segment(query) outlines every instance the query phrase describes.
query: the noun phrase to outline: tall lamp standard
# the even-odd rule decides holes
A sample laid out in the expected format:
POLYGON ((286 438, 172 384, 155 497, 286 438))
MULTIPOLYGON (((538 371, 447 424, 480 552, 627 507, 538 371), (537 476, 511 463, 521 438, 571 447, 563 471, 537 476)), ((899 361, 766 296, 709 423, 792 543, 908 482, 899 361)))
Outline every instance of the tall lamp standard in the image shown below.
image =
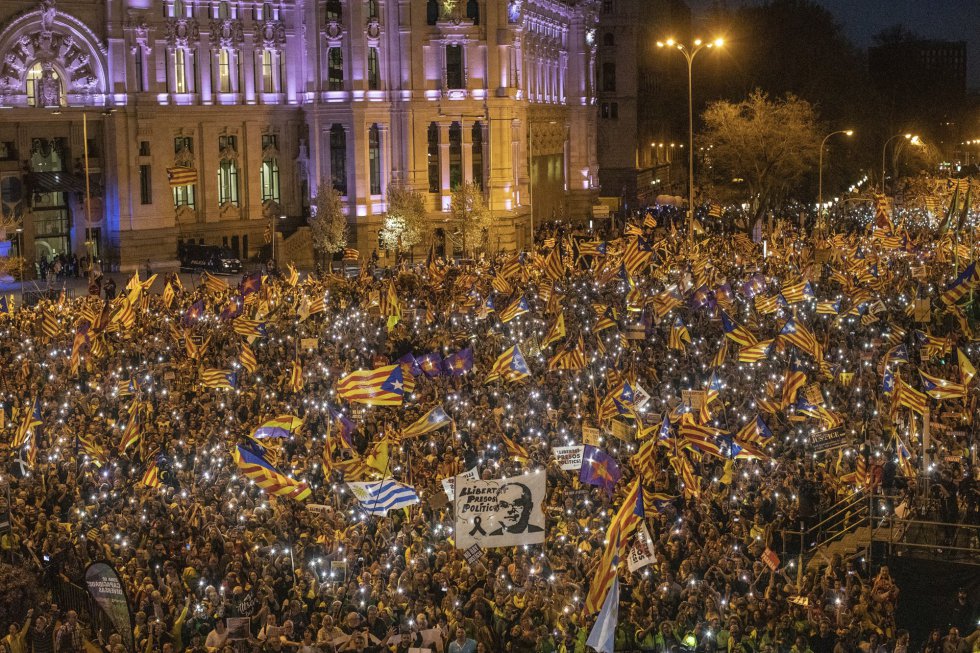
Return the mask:
POLYGON ((839 134, 844 134, 849 137, 853 135, 854 131, 849 129, 847 130, 840 130, 829 133, 823 139, 820 146, 818 169, 818 215, 823 215, 822 189, 822 162, 825 145, 828 139, 833 136, 839 134))
POLYGON ((883 145, 882 152, 882 193, 885 193, 886 158, 886 150, 889 143, 894 140, 901 137, 913 144, 919 144, 919 137, 910 133, 905 133, 903 134, 897 134, 887 139, 883 145))
POLYGON ((700 39, 695 40, 692 48, 678 42, 674 38, 670 38, 665 41, 657 41, 657 47, 661 48, 665 47, 674 48, 683 54, 687 63, 688 73, 688 95, 689 159, 689 176, 688 238, 689 244, 693 239, 694 209, 693 199, 694 189, 694 174, 693 169, 694 163, 693 128, 693 81, 692 68, 694 59, 699 52, 706 48, 723 47, 724 41, 721 37, 709 42, 704 42, 700 39))
MULTIPOLYGON (((272 215, 270 219, 271 251, 273 264, 278 272, 278 261, 276 255, 276 237, 277 231, 276 220, 276 216, 272 215)), ((281 215, 277 217, 280 220, 284 220, 288 217, 285 215, 281 215)))

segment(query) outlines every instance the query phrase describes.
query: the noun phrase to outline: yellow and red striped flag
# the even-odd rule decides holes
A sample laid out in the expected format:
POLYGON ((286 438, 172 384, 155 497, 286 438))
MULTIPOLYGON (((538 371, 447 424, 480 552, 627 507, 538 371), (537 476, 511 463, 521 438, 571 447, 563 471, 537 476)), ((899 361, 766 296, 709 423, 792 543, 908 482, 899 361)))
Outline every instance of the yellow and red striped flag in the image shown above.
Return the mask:
POLYGON ((632 483, 619 509, 613 517, 606 532, 604 552, 589 588, 584 607, 586 614, 593 614, 599 611, 617 575, 617 564, 625 553, 629 537, 641 522, 644 516, 644 510, 639 476, 632 483))
POLYGON ((336 387, 338 396, 352 402, 370 405, 401 405, 404 394, 404 379, 402 366, 398 364, 393 364, 369 370, 359 370, 351 373, 341 378, 336 387))

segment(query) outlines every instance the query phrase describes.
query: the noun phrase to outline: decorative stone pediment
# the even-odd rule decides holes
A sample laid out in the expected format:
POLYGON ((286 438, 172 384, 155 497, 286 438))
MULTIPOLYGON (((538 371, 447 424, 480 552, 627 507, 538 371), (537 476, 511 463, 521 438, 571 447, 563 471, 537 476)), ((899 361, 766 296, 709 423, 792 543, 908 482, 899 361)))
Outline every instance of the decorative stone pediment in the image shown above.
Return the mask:
POLYGON ((212 48, 232 49, 237 49, 241 47, 244 42, 244 28, 242 21, 234 19, 225 19, 221 20, 212 20, 209 27, 210 31, 209 34, 210 44, 212 48))
POLYGON ((236 220, 241 218, 241 211, 240 207, 236 206, 231 202, 225 202, 219 206, 219 217, 223 220, 236 220))
POLYGON ((144 17, 131 15, 125 27, 132 33, 132 44, 130 47, 131 54, 135 54, 138 49, 142 49, 143 54, 149 54, 151 51, 149 40, 150 29, 146 22, 144 17))
POLYGON ((26 95, 26 74, 36 64, 41 64, 43 74, 39 83, 42 89, 57 83, 64 84, 64 92, 71 94, 88 94, 102 91, 105 87, 105 68, 104 59, 108 49, 84 23, 57 8, 53 0, 45 0, 35 8, 16 15, 0 34, 0 51, 5 53, 0 64, 0 95, 9 96, 26 95))
POLYGON ((200 30, 198 22, 194 19, 190 18, 175 18, 167 21, 166 32, 165 38, 168 46, 172 48, 192 48, 197 45, 200 39, 200 30))
POLYGON ((275 21, 269 20, 258 25, 256 31, 257 40, 259 48, 269 50, 280 50, 285 46, 286 38, 286 32, 285 27, 281 21, 275 21))

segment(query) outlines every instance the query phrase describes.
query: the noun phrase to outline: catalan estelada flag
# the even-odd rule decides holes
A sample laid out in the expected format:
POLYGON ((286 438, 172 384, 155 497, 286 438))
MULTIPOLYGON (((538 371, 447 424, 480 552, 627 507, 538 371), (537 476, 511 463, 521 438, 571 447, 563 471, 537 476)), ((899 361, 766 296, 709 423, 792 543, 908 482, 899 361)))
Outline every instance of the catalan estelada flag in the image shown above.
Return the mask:
POLYGON ((210 368, 202 371, 202 382, 206 387, 216 389, 232 389, 236 386, 237 380, 237 375, 233 370, 210 368))
POLYGON ((967 391, 966 386, 960 383, 948 381, 919 370, 920 377, 923 389, 927 394, 937 400, 962 398, 966 397, 967 391))
POLYGON ((513 381, 525 378, 530 376, 530 371, 518 345, 514 345, 503 352, 494 363, 486 379, 487 382, 499 379, 506 381, 513 381))
POLYGON ((132 415, 129 421, 125 426, 119 446, 119 453, 122 454, 130 447, 137 443, 140 439, 142 434, 138 415, 132 415))
POLYGON ((793 319, 789 319, 780 331, 778 335, 788 342, 798 347, 805 352, 813 354, 816 350, 817 345, 815 335, 804 324, 800 323, 793 319))
POLYGON ((18 449, 25 445, 30 439, 34 428, 41 425, 41 406, 39 400, 35 399, 29 412, 25 412, 24 416, 17 428, 14 439, 11 444, 11 449, 18 449))
POLYGON ((303 390, 304 383, 302 367, 300 361, 297 359, 293 361, 290 372, 289 383, 289 389, 294 392, 299 392, 303 390))
POLYGON ((518 298, 498 314, 501 322, 506 323, 518 316, 526 313, 530 310, 527 300, 523 296, 518 298))
POLYGON ((675 350, 684 351, 686 347, 684 343, 691 344, 691 338, 687 328, 680 316, 677 316, 674 321, 670 329, 668 340, 668 347, 675 350))
POLYGON ((353 248, 345 247, 343 250, 343 261, 348 262, 355 262, 359 260, 359 251, 353 248))
POLYGON ((156 488, 163 484, 160 475, 160 471, 155 461, 149 465, 141 478, 140 483, 146 487, 151 488, 156 488))
POLYGON ((970 291, 976 284, 979 278, 976 266, 976 262, 971 262, 944 291, 941 297, 942 302, 947 305, 951 305, 956 303, 970 291))
POLYGON ((973 378, 975 377, 977 372, 975 367, 963 351, 963 350, 957 347, 957 363, 959 370, 962 385, 968 385, 973 378))
POLYGON ((239 362, 248 374, 253 374, 257 366, 257 359, 254 352, 247 343, 242 343, 239 354, 239 362))
POLYGON ((404 394, 404 385, 403 370, 401 364, 394 364, 369 370, 359 370, 351 373, 341 378, 336 387, 338 396, 352 402, 370 405, 401 405, 404 394))
POLYGON ((275 468, 260 452, 248 447, 237 445, 232 454, 233 459, 243 475, 270 494, 277 496, 289 497, 299 501, 307 499, 311 493, 309 487, 304 483, 290 478, 275 468))
POLYGON ((197 184, 197 173, 196 169, 188 167, 169 167, 167 170, 168 181, 171 188, 197 184))
POLYGON ((723 309, 720 313, 723 329, 725 336, 743 347, 750 347, 758 342, 757 338, 746 328, 735 322, 723 309))
POLYGON ((232 322, 232 328, 236 333, 245 337, 265 337, 267 334, 265 323, 258 321, 239 317, 232 322))
POLYGON ((750 443, 763 444, 772 437, 773 434, 761 416, 756 415, 755 419, 751 420, 744 425, 736 435, 736 439, 741 443, 750 443))
POLYGON ((566 333, 564 315, 561 311, 549 329, 541 343, 541 347, 542 349, 559 340, 565 337, 566 333))
POLYGON ((896 383, 895 390, 895 397, 892 412, 899 406, 904 406, 916 413, 923 416, 928 408, 927 398, 925 394, 913 388, 903 380, 899 378, 896 383))
POLYGON ((401 439, 416 437, 430 433, 439 429, 446 425, 450 424, 452 420, 441 405, 439 405, 430 410, 417 421, 402 430, 401 435, 401 439))
POLYGON ((629 535, 634 531, 645 516, 640 480, 638 476, 632 483, 619 509, 612 519, 606 533, 605 540, 606 546, 590 587, 584 606, 586 614, 593 614, 598 612, 607 594, 611 588, 617 576, 617 565, 619 560, 625 553, 625 548, 629 540, 629 535))
POLYGON ((781 398, 781 406, 786 407, 795 402, 798 391, 803 388, 806 384, 807 379, 805 371, 795 357, 790 362, 790 367, 786 374, 783 386, 781 398))

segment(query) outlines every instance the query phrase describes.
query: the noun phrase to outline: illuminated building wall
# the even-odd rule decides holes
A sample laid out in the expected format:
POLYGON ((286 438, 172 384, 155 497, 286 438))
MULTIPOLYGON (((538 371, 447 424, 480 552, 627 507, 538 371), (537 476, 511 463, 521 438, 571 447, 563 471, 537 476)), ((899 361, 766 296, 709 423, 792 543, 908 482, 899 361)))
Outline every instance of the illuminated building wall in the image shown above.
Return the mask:
POLYGON ((243 257, 257 253, 268 224, 278 216, 303 217, 320 182, 336 186, 343 194, 359 250, 375 250, 389 183, 406 185, 423 193, 436 228, 445 217, 452 187, 467 180, 481 184, 497 219, 490 249, 524 247, 529 236, 532 197, 538 221, 553 216, 587 217, 596 181, 594 74, 596 11, 591 0, 293 0, 284 2, 173 0, 107 0, 103 2, 5 1, 0 13, 0 204, 23 219, 26 255, 95 251, 127 265, 174 259, 178 240, 227 245, 243 257), (198 170, 197 185, 170 189, 166 169, 177 165, 198 170), (89 146, 89 181, 94 201, 86 208, 83 157, 86 133, 89 146))

